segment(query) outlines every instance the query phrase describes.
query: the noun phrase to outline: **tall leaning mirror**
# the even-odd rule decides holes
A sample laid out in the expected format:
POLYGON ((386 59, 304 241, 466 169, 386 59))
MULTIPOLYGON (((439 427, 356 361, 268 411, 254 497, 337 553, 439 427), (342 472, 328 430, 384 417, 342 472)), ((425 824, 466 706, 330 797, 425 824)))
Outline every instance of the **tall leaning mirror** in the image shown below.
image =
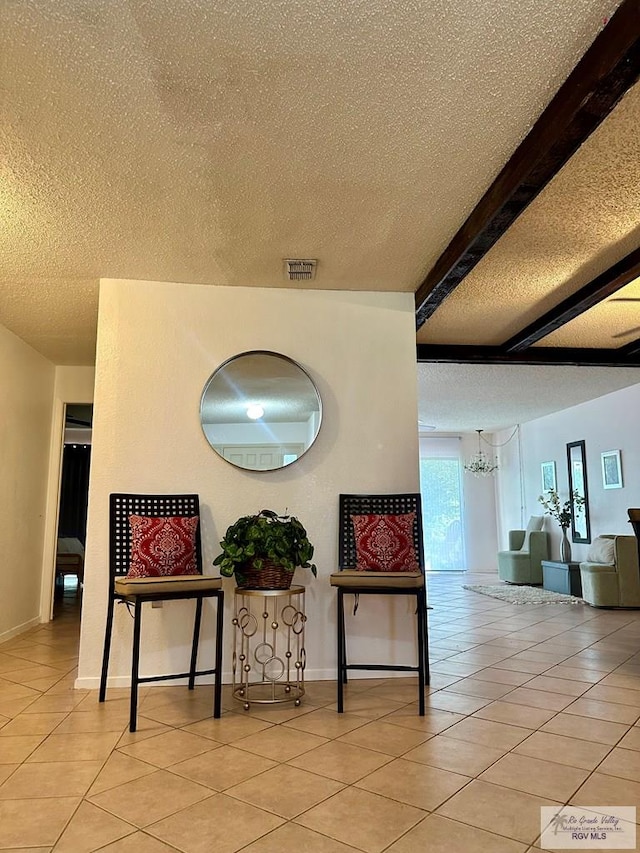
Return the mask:
POLYGON ((585 440, 567 443, 567 454, 569 489, 572 511, 572 542, 577 543, 591 543, 588 495, 585 440), (584 504, 577 505, 574 499, 576 493, 584 500, 584 504))
POLYGON ((285 467, 296 461, 311 447, 319 432, 322 416, 321 399, 316 387, 308 373, 289 357, 271 351, 258 350, 242 353, 231 358, 217 368, 205 385, 200 404, 200 415, 202 428, 209 444, 224 459, 239 468, 257 471, 270 471, 285 467))

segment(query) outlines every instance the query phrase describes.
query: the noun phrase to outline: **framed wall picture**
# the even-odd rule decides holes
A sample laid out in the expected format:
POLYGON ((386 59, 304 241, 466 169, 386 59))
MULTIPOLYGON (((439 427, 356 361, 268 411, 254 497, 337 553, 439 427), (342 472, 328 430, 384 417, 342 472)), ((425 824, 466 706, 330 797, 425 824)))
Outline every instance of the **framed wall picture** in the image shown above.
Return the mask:
POLYGON ((542 489, 543 493, 548 492, 551 490, 557 490, 556 469, 556 465, 555 461, 541 462, 541 471, 542 489))
POLYGON ((623 487, 621 464, 621 455, 620 450, 612 450, 601 453, 602 478, 604 489, 615 489, 623 487))

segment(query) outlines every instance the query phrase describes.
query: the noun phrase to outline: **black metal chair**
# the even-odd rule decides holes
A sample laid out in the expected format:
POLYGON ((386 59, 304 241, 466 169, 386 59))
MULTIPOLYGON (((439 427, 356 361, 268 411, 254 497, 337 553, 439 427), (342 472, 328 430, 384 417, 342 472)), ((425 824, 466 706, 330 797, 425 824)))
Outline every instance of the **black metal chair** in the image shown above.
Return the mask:
POLYGON ((110 543, 109 552, 110 584, 99 698, 100 703, 105 701, 115 602, 125 603, 133 612, 133 634, 130 711, 130 732, 136 731, 138 684, 187 677, 189 690, 194 688, 196 676, 214 674, 214 691, 213 716, 219 719, 221 711, 221 685, 223 614, 224 596, 221 577, 203 576, 202 571, 202 551, 199 523, 195 533, 196 567, 198 574, 155 577, 127 578, 130 565, 132 537, 129 516, 136 515, 146 517, 188 517, 199 516, 199 498, 197 494, 165 495, 121 494, 110 494, 110 543), (196 606, 190 664, 187 672, 147 677, 139 677, 139 663, 142 607, 143 603, 195 598, 196 606), (217 598, 215 653, 215 664, 212 669, 196 670, 203 598, 217 598))
POLYGON ((343 713, 344 688, 349 670, 370 670, 418 672, 418 686, 419 714, 425 716, 425 687, 429 681, 427 606, 422 530, 421 499, 419 494, 405 494, 361 495, 341 494, 339 501, 339 571, 330 576, 331 585, 337 588, 338 713, 343 713), (359 595, 406 595, 416 597, 417 650, 418 666, 406 666, 386 664, 356 664, 347 662, 344 598, 345 594, 356 595, 355 614, 359 595), (417 565, 407 570, 395 571, 374 571, 356 569, 357 559, 356 535, 352 517, 365 515, 388 516, 404 515, 414 513, 412 535, 417 565))

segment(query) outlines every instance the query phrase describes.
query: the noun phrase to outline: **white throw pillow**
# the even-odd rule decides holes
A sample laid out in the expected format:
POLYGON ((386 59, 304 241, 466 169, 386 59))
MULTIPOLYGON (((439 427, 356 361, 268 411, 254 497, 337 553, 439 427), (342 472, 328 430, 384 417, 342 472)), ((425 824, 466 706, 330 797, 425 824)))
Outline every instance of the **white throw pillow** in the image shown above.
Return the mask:
POLYGON ((544 521, 544 516, 532 516, 529 520, 525 533, 523 544, 519 550, 529 552, 529 541, 531 532, 543 530, 542 529, 544 521))
POLYGON ((614 540, 612 539, 599 536, 590 544, 587 554, 586 561, 593 563, 614 565, 614 540))

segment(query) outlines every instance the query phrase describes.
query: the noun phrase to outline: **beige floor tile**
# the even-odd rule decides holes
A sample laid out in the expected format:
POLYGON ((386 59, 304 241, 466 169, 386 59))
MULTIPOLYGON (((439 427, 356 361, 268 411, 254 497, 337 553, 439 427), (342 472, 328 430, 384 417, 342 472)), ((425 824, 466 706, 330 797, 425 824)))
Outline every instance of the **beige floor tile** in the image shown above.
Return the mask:
POLYGON ((115 750, 103 766, 89 790, 88 797, 97 794, 138 778, 149 775, 156 771, 156 767, 131 757, 115 750))
POLYGON ((483 669, 480 664, 473 664, 451 661, 445 659, 433 664, 430 668, 432 674, 439 673, 446 675, 452 675, 462 677, 467 677, 483 669))
POLYGON ((0 786, 7 779, 11 776, 14 771, 20 767, 19 762, 14 764, 0 764, 0 786))
POLYGON ((326 738, 304 732, 298 732, 289 728, 273 727, 238 740, 233 744, 238 748, 277 761, 286 761, 311 750, 327 742, 326 738))
POLYGON ((346 844, 349 844, 366 853, 379 853, 422 819, 424 811, 405 804, 396 802, 370 792, 350 787, 340 792, 297 818, 296 822, 310 829, 318 831, 346 844))
POLYGON ((0 738, 0 764, 12 764, 19 763, 25 760, 35 751, 45 738, 44 735, 19 736, 9 736, 0 738))
POLYGON ((268 770, 274 766, 275 762, 269 759, 241 750, 229 745, 225 745, 217 749, 212 753, 204 753, 185 761, 174 764, 171 768, 172 772, 205 786, 215 791, 222 791, 268 770))
POLYGON ((373 721, 338 738, 338 742, 351 744, 398 757, 409 751, 430 738, 431 734, 417 731, 377 720, 373 721))
POLYGON ((521 843, 432 813, 398 841, 392 844, 385 853, 416 853, 416 851, 429 851, 429 853, 525 853, 527 846, 521 843))
POLYGON ((296 707, 294 703, 290 702, 273 705, 262 705, 254 702, 251 706, 249 710, 245 710, 242 704, 237 701, 233 703, 232 710, 236 715, 244 717, 246 716, 272 724, 277 724, 300 718, 318 708, 310 702, 303 699, 303 704, 296 707))
POLYGON ((480 781, 475 779, 438 809, 436 813, 482 829, 490 831, 500 828, 501 834, 521 842, 530 844, 540 835, 540 807, 558 805, 554 801, 480 781))
POLYGON ((493 665, 497 668, 512 671, 527 673, 533 675, 542 673, 551 668, 548 662, 544 663, 528 660, 510 658, 493 665))
POLYGON ((550 710, 560 711, 567 707, 573 701, 572 697, 557 693, 525 687, 518 687, 503 697, 503 701, 515 704, 520 704, 550 710))
POLYGON ((502 701, 498 701, 490 704, 476 712, 473 717, 531 729, 537 728, 555 716, 555 711, 531 707, 502 701))
POLYGON ((212 718, 213 714, 212 697, 206 701, 200 701, 191 703, 179 704, 169 704, 151 708, 145 706, 141 709, 145 716, 150 719, 171 726, 178 727, 185 726, 203 719, 212 718))
POLYGON ((72 818, 55 847, 56 853, 91 853, 109 843, 129 835, 135 831, 135 827, 123 821, 103 810, 87 802, 83 802, 72 818))
POLYGON ((144 716, 138 715, 136 731, 131 733, 128 728, 128 721, 126 728, 118 741, 117 747, 120 748, 131 744, 138 743, 148 738, 170 731, 172 728, 156 721, 145 718, 144 716))
POLYGON ((604 774, 595 771, 586 781, 569 802, 574 805, 592 806, 596 804, 606 804, 610 806, 632 806, 637 809, 636 824, 640 818, 640 783, 630 780, 604 774))
POLYGON ((70 760, 62 763, 31 764, 27 763, 20 766, 7 781, 0 786, 0 799, 16 799, 66 797, 81 797, 86 793, 102 766, 102 761, 76 761, 70 760))
POLYGON ((474 717, 471 717, 447 729, 446 736, 468 742, 505 750, 511 749, 524 740, 531 734, 531 729, 474 717))
POLYGON ((20 714, 4 726, 0 731, 0 736, 3 737, 17 735, 46 735, 52 732, 67 715, 64 713, 54 713, 46 714, 20 714))
POLYGON ((527 683, 527 688, 555 693, 575 698, 577 698, 591 688, 588 683, 568 679, 559 677, 551 677, 547 674, 543 674, 535 677, 527 683))
POLYGON ((600 683, 602 686, 613 687, 619 687, 631 689, 640 690, 640 674, 630 674, 612 673, 605 676, 600 683))
POLYGON ((222 794, 215 794, 205 801, 186 808, 179 812, 148 827, 147 832, 186 853, 231 853, 243 847, 282 824, 281 818, 222 794))
POLYGON ((22 684, 26 684, 40 678, 54 678, 53 683, 63 677, 64 673, 47 666, 41 665, 35 665, 25 666, 25 661, 22 660, 20 669, 13 670, 3 673, 3 678, 9 681, 22 684))
POLYGON ((487 698, 473 697, 447 691, 438 691, 437 693, 429 694, 426 698, 427 707, 466 715, 471 714, 488 704, 491 700, 487 698))
POLYGON ((25 710, 26 713, 48 713, 71 712, 83 698, 71 695, 50 693, 43 695, 31 702, 25 710))
POLYGON ((582 681, 593 684, 598 682, 606 676, 606 672, 596 671, 598 670, 585 669, 564 664, 560 664, 546 671, 545 675, 552 677, 556 677, 578 681, 582 681))
POLYGON ((224 791, 228 795, 285 818, 291 819, 333 795, 344 787, 342 783, 287 765, 279 765, 257 777, 248 780, 224 791))
MULTIPOLYGON (((371 695, 369 691, 362 691, 349 695, 345 695, 344 704, 344 713, 351 714, 371 720, 380 718, 400 709, 406 703, 395 702, 385 698, 379 698, 371 695)), ((333 702, 328 708, 335 711, 337 706, 333 702)))
POLYGON ((242 853, 289 853, 289 851, 300 851, 300 853, 354 853, 354 848, 330 838, 293 823, 286 823, 243 849, 242 853))
POLYGON ((31 762, 54 762, 72 759, 77 760, 105 760, 115 746, 119 736, 117 732, 100 732, 96 733, 66 734, 61 735, 55 734, 49 735, 37 749, 33 751, 27 760, 31 762))
POLYGON ((634 726, 623 737, 617 745, 621 747, 627 749, 640 750, 640 728, 634 726))
POLYGON ((424 716, 419 716, 417 706, 408 705, 384 717, 383 721, 404 727, 433 734, 437 734, 444 731, 457 722, 465 719, 465 715, 426 707, 424 716))
POLYGON ((225 712, 220 719, 208 718, 184 727, 184 731, 222 743, 232 743, 242 738, 269 728, 271 724, 265 721, 246 716, 242 716, 225 712))
POLYGON ((330 739, 338 737, 368 724, 366 719, 360 716, 343 713, 338 715, 335 710, 321 708, 299 718, 285 722, 284 727, 306 732, 330 739))
POLYGON ((629 728, 626 724, 618 723, 583 717, 562 711, 541 727, 541 730, 552 733, 610 745, 616 744, 629 728))
POLYGON ((441 804, 470 781, 470 777, 400 758, 393 761, 356 783, 355 786, 394 800, 428 811, 433 811, 441 804))
POLYGON ((164 770, 159 770, 154 773, 113 788, 99 794, 91 796, 90 801, 101 808, 138 827, 144 827, 182 809, 211 795, 209 789, 164 770))
POLYGON ((606 774, 631 780, 636 782, 640 782, 640 752, 633 750, 618 747, 614 747, 598 767, 598 773, 606 774))
POLYGON ((351 784, 392 760, 390 756, 382 753, 336 741, 331 741, 288 762, 292 766, 307 770, 337 781, 351 784))
POLYGON ((640 715, 637 709, 631 706, 623 705, 607 702, 594 700, 581 697, 569 705, 564 709, 566 713, 605 720, 613 722, 626 723, 630 725, 634 724, 640 715))
POLYGON ((472 777, 476 776, 504 755, 504 750, 465 741, 450 738, 445 735, 436 736, 417 748, 405 754, 405 759, 440 768, 472 777))
POLYGON ((71 816, 79 804, 79 798, 51 798, 39 800, 37 810, 34 810, 34 801, 30 799, 0 801, 0 849, 22 847, 53 846, 71 816))
POLYGON ((119 747, 119 751, 145 762, 163 768, 195 756, 218 748, 218 744, 212 740, 179 730, 171 730, 165 733, 145 739, 137 743, 119 747))
MULTIPOLYGON (((81 712, 75 711, 63 716, 62 720, 55 730, 55 734, 73 734, 91 732, 103 732, 116 731, 121 733, 128 724, 128 715, 116 714, 105 714, 97 712, 81 712)), ((24 714, 25 717, 36 715, 24 714)))
POLYGON ((475 678, 483 681, 506 685, 519 686, 527 682, 533 677, 532 674, 502 669, 495 667, 490 667, 482 670, 476 674, 475 678))
POLYGON ((481 780, 535 795, 548 797, 564 802, 576 791, 589 775, 588 771, 526 756, 509 753, 502 758, 480 775, 481 780))
POLYGON ((611 746, 598 743, 593 743, 586 747, 584 741, 574 738, 539 731, 533 733, 530 737, 515 748, 514 753, 587 770, 593 770, 602 760, 609 751, 611 746))
POLYGON ((584 695, 584 698, 593 700, 626 705, 638 710, 637 713, 640 714, 640 691, 621 687, 604 686, 597 684, 589 689, 584 695))
MULTIPOLYGON (((387 699, 397 702, 412 702, 418 700, 418 689, 417 684, 407 685, 402 685, 403 679, 392 679, 389 684, 385 684, 367 691, 366 695, 374 698, 383 699, 387 699)), ((431 689, 438 689, 456 680, 456 677, 442 675, 432 674, 431 683, 431 689), (442 684, 438 683, 438 679, 442 679, 442 684)))
POLYGON ((478 677, 468 678, 459 681, 447 688, 447 692, 494 700, 500 698, 512 689, 512 685, 489 681, 482 680, 478 677))
POLYGON ((100 847, 100 853, 175 853, 176 848, 146 834, 146 832, 134 831, 133 833, 104 847, 100 847))

